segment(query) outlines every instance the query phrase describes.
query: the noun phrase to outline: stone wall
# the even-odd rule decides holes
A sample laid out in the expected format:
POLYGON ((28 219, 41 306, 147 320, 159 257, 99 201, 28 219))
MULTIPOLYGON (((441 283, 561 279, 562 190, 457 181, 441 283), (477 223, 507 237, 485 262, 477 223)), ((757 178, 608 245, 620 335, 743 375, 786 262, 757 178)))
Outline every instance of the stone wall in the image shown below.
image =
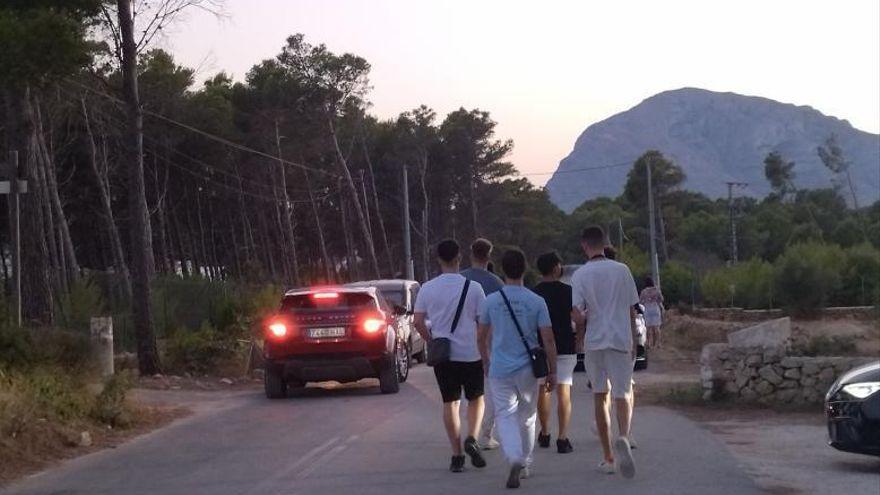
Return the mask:
POLYGON ((701 379, 704 392, 703 397, 707 400, 730 397, 749 402, 770 403, 821 403, 830 385, 841 375, 852 368, 877 360, 875 358, 853 357, 813 357, 789 356, 791 332, 789 317, 772 320, 729 334, 727 343, 715 343, 704 346, 701 356, 701 379))
POLYGON ((787 356, 785 348, 733 348, 728 344, 710 344, 704 347, 701 359, 701 375, 705 399, 710 400, 725 397, 732 397, 748 402, 771 403, 820 403, 831 385, 840 375, 853 368, 877 360, 863 357, 813 357, 787 356))
MULTIPOLYGON (((782 309, 762 310, 750 310, 736 307, 730 308, 695 308, 689 312, 697 317, 716 320, 746 322, 759 322, 774 318, 784 317, 785 313, 782 309)), ((857 306, 855 307, 834 307, 821 309, 813 316, 819 318, 851 318, 865 320, 878 319, 878 308, 871 306, 857 306)))

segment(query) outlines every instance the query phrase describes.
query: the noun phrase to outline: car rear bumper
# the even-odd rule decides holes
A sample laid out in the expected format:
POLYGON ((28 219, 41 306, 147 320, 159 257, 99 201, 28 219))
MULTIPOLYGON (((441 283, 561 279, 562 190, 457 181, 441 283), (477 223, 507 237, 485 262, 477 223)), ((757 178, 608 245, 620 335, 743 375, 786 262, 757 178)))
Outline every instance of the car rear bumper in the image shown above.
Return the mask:
POLYGON ((835 401, 826 403, 826 415, 828 422, 829 445, 841 451, 880 456, 880 412, 880 393, 863 401, 835 401))
POLYGON ((283 376, 287 380, 303 382, 337 381, 341 383, 353 382, 365 378, 373 378, 378 377, 381 370, 388 366, 393 366, 395 362, 393 354, 384 354, 376 356, 324 356, 294 357, 271 360, 266 365, 275 367, 283 376))

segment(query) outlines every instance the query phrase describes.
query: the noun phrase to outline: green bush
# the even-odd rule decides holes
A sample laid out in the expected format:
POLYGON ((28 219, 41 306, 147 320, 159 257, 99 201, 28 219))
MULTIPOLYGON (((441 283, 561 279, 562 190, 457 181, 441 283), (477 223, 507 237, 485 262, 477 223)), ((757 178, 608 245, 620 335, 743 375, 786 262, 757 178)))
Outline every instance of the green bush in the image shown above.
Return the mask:
POLYGON ((733 274, 731 269, 727 267, 722 267, 710 271, 705 274, 701 280, 700 289, 704 301, 708 306, 717 307, 728 307, 733 305, 734 297, 736 289, 736 285, 733 274))
POLYGON ((783 306, 797 313, 808 313, 826 307, 832 296, 841 286, 841 273, 844 262, 843 252, 839 246, 812 242, 790 246, 775 262, 775 273, 774 292, 783 306))
POLYGON ((56 320, 62 328, 85 332, 89 331, 91 317, 104 315, 106 311, 104 297, 100 288, 91 278, 86 277, 74 282, 66 293, 62 294, 56 306, 56 320))
POLYGON ((130 425, 131 421, 131 413, 126 400, 127 394, 133 385, 133 377, 127 372, 120 372, 109 377, 104 383, 103 389, 95 398, 92 412, 92 416, 99 421, 113 427, 125 427, 130 425))
POLYGON ((691 302, 695 282, 693 270, 688 265, 673 261, 668 261, 661 267, 661 285, 665 303, 668 306, 677 305, 681 302, 691 302))
POLYGON ((29 370, 26 374, 20 375, 27 394, 34 402, 34 407, 45 414, 64 421, 83 418, 90 412, 92 396, 86 388, 81 376, 59 367, 40 367, 29 370))
POLYGON ((845 250, 845 259, 842 272, 842 286, 838 295, 834 298, 836 303, 847 306, 852 305, 868 305, 880 303, 880 249, 867 243, 863 243, 852 246, 845 250))
POLYGON ((231 355, 231 342, 225 339, 213 328, 209 322, 205 321, 198 330, 191 330, 184 328, 180 328, 173 333, 167 342, 166 354, 167 364, 171 369, 196 373, 205 373, 215 370, 219 361, 231 355))
POLYGON ((92 350, 88 337, 80 333, 61 330, 16 328, 11 326, 0 326, 0 369, 20 369, 33 368, 41 366, 60 366, 69 370, 78 371, 89 367, 92 362, 92 350))
POLYGON ((735 293, 734 298, 736 305, 750 309, 762 309, 772 306, 774 273, 772 265, 759 259, 753 259, 734 265, 733 270, 735 285, 735 293))

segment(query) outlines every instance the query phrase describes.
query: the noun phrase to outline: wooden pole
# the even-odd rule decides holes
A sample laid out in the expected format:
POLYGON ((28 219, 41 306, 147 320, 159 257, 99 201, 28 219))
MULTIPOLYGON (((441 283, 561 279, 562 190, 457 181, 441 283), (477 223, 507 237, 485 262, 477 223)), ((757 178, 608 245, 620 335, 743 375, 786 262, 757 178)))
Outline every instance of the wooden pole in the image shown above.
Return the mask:
POLYGON ((13 324, 17 327, 22 326, 21 293, 21 258, 20 225, 19 171, 18 152, 14 150, 9 153, 8 173, 10 184, 9 211, 10 219, 10 241, 11 245, 13 274, 12 281, 13 303, 13 324))

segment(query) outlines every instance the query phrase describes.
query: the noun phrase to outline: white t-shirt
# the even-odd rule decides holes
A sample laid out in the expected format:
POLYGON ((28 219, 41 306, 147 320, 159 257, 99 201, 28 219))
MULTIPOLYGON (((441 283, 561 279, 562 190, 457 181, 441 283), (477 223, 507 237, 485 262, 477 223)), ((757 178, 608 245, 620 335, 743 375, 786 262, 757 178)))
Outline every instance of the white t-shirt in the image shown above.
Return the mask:
POLYGON ((606 259, 596 259, 588 262, 574 273, 571 280, 572 290, 572 306, 587 312, 587 324, 585 348, 589 350, 611 349, 630 352, 632 348, 631 309, 633 305, 639 302, 639 296, 631 272, 625 264, 606 259))
POLYGON ((466 278, 459 274, 446 273, 438 276, 422 285, 418 293, 414 309, 415 313, 425 313, 427 319, 431 321, 431 336, 449 338, 451 342, 450 360, 461 362, 473 362, 481 359, 477 344, 477 322, 480 306, 485 299, 484 291, 479 283, 471 282, 455 332, 450 334, 451 327, 466 278))

